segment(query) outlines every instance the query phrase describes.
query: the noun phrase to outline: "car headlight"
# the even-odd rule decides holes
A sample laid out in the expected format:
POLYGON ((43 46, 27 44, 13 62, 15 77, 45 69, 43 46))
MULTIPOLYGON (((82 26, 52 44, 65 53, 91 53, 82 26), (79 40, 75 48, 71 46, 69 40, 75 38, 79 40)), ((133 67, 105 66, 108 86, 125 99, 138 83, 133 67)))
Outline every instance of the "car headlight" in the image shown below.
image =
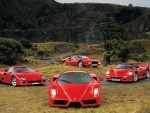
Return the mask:
POLYGON ((51 89, 50 92, 52 97, 55 97, 56 95, 56 90, 55 89, 51 89))
POLYGON ((133 73, 131 72, 126 73, 129 75, 133 75, 133 73))
POLYGON ((94 88, 94 97, 98 96, 99 90, 99 88, 94 88))
POLYGON ((43 79, 46 79, 45 76, 40 77, 43 79))
POLYGON ((110 74, 110 71, 107 71, 106 74, 110 74))
POLYGON ((19 79, 22 81, 26 80, 26 78, 22 77, 19 79))
POLYGON ((99 61, 98 64, 101 64, 99 61))
POLYGON ((91 64, 91 61, 87 62, 90 64, 91 64))

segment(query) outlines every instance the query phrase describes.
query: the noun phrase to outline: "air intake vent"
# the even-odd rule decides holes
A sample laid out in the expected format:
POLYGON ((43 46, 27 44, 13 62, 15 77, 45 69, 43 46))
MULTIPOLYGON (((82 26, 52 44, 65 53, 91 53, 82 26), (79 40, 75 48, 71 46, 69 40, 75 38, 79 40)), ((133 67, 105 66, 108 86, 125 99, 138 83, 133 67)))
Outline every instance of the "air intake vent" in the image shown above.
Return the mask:
POLYGON ((55 99, 54 104, 59 104, 64 105, 69 101, 63 100, 56 100, 55 99))
POLYGON ((92 100, 83 100, 81 101, 85 104, 95 104, 96 102, 96 100, 94 99, 90 99, 92 100))

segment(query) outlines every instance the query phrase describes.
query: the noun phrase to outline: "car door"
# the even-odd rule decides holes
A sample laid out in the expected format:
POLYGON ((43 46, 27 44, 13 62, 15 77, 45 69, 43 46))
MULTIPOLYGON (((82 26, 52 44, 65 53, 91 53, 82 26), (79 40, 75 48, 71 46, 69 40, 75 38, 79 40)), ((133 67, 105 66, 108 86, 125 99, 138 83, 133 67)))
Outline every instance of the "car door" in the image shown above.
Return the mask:
POLYGON ((71 56, 70 59, 70 65, 75 66, 79 65, 78 64, 78 60, 77 56, 71 56))
POLYGON ((13 68, 8 68, 4 73, 3 78, 3 82, 6 83, 11 83, 11 80, 13 68))
POLYGON ((144 70, 141 68, 140 68, 137 70, 138 74, 138 78, 143 78, 145 74, 145 70, 144 70))

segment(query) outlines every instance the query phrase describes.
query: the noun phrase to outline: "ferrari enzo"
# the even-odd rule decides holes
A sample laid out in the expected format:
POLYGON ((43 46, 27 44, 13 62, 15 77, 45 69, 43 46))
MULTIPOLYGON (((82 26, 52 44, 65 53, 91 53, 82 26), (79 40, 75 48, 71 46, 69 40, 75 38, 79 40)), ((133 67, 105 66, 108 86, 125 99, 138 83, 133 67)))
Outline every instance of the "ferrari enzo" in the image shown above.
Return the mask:
POLYGON ((48 80, 50 83, 48 90, 48 92, 49 102, 51 106, 63 107, 67 107, 71 106, 74 107, 78 106, 82 107, 91 106, 97 106, 101 103, 102 97, 102 91, 101 87, 100 82, 104 80, 104 78, 97 78, 95 73, 88 73, 84 71, 66 71, 60 74, 55 74, 53 78, 48 80))
POLYGON ((98 67, 100 64, 100 60, 95 59, 91 58, 86 57, 88 56, 80 55, 75 55, 65 58, 61 59, 61 63, 64 65, 79 66, 80 67, 84 66, 85 67, 98 67))
POLYGON ((4 83, 11 84, 14 86, 25 85, 38 85, 36 84, 44 85, 46 83, 46 79, 44 75, 41 73, 37 71, 34 71, 30 68, 25 66, 12 66, 5 69, 6 70, 1 70, 0 73, 0 82, 4 83))
POLYGON ((139 80, 140 79, 149 77, 150 73, 149 74, 150 68, 148 63, 140 62, 136 62, 134 63, 123 63, 116 66, 116 68, 112 69, 114 68, 110 68, 106 73, 106 80, 109 81, 125 81, 123 82, 129 81, 133 81, 135 82, 139 80))

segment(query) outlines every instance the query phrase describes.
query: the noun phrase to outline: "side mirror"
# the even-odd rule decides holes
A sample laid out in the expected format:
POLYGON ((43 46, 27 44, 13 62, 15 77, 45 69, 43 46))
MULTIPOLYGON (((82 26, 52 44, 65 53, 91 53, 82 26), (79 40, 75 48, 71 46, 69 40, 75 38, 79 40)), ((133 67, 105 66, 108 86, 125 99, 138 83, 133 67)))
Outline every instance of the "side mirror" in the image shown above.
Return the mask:
POLYGON ((104 78, 98 78, 99 81, 104 81, 104 78))
POLYGON ((53 79, 48 79, 48 82, 51 82, 52 80, 53 79))
POLYGON ((37 70, 35 70, 35 72, 40 72, 37 70))

